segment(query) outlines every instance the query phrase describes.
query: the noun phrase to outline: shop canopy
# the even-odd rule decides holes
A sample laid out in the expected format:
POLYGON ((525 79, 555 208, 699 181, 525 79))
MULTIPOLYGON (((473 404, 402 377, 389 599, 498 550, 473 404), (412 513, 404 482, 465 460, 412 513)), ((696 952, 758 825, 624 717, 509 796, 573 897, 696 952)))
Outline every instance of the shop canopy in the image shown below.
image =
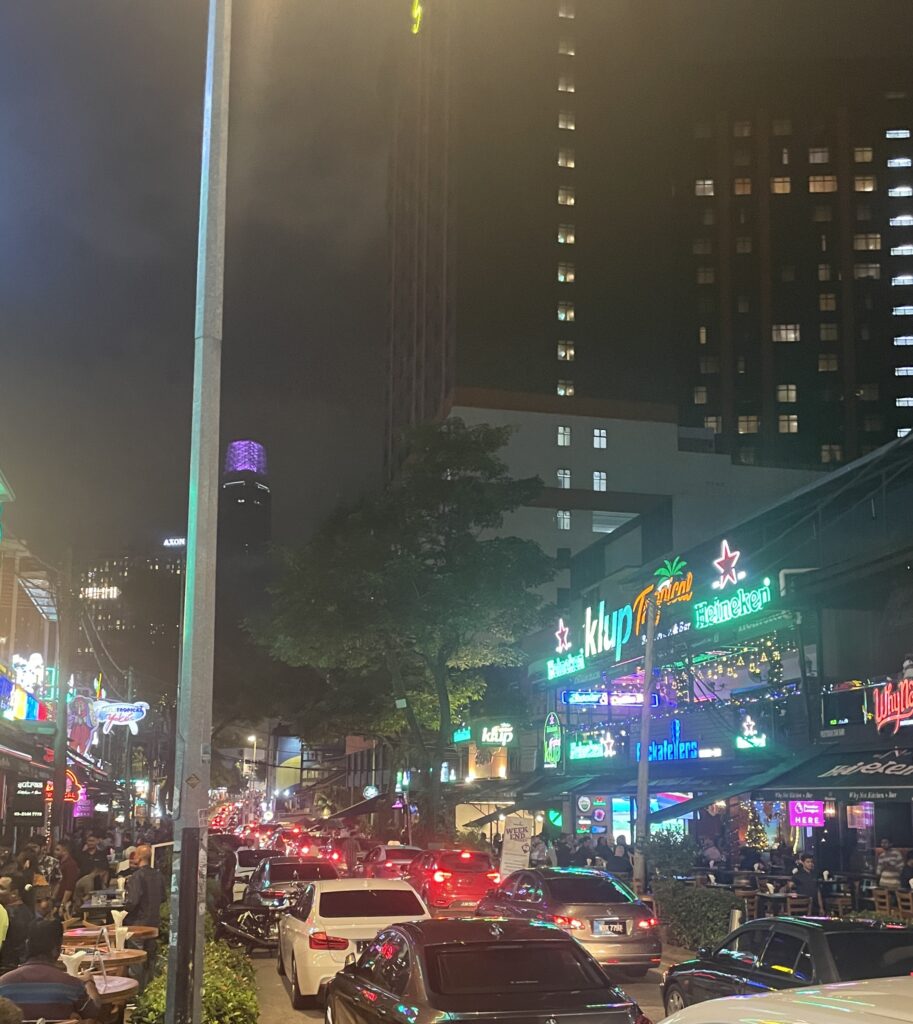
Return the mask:
POLYGON ((512 805, 497 810, 465 824, 469 828, 480 828, 497 820, 502 816, 506 816, 524 811, 538 810, 562 800, 564 796, 591 784, 600 777, 591 776, 543 776, 528 785, 526 793, 519 796, 512 805))
MULTIPOLYGON (((701 795, 650 814, 650 825, 658 824, 707 807, 717 802, 726 800, 733 796, 757 791, 779 777, 790 776, 801 766, 813 758, 814 754, 804 753, 790 758, 751 776, 709 788, 701 795)), ((664 780, 664 784, 671 789, 685 791, 697 788, 696 784, 686 785, 687 780, 680 780, 674 787, 671 780, 664 780)), ((651 790, 656 790, 656 782, 651 780, 651 790)), ((707 786, 708 780, 704 779, 703 785, 707 786)))
POLYGON ((798 769, 782 771, 762 783, 757 783, 751 787, 756 797, 775 800, 841 800, 850 802, 900 799, 909 800, 913 797, 913 761, 910 751, 849 751, 832 748, 805 761, 798 769))
POLYGON ((385 805, 389 806, 390 797, 385 792, 371 798, 360 801, 331 815, 326 821, 335 821, 357 817, 377 812, 385 805))

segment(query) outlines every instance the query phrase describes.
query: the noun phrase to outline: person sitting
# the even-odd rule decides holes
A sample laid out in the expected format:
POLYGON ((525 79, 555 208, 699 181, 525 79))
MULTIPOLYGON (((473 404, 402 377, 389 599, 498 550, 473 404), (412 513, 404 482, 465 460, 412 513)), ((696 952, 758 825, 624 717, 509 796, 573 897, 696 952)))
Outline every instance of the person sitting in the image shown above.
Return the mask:
POLYGON ((0 970, 8 970, 18 967, 25 955, 27 937, 30 926, 35 920, 33 887, 26 883, 20 874, 0 876, 0 899, 6 910, 8 917, 8 928, 0 952, 0 970))
POLYGON ((709 866, 714 866, 719 864, 723 859, 723 855, 716 843, 716 841, 706 836, 702 841, 701 859, 709 866))
POLYGON ((78 913, 86 901, 90 898, 90 894, 105 888, 108 884, 109 872, 107 867, 103 868, 97 863, 92 865, 91 870, 79 878, 75 885, 73 901, 74 911, 78 913))
POLYGON ((101 1003, 91 978, 85 982, 66 973, 58 964, 63 938, 63 925, 58 921, 34 921, 30 927, 26 944, 26 960, 21 966, 0 977, 0 997, 13 1003, 20 1009, 27 1020, 45 1019, 55 1021, 77 1018, 90 1019, 97 1018, 101 1011, 101 1003))
POLYGON ((633 864, 627 848, 624 844, 616 844, 609 855, 605 859, 605 870, 616 876, 626 880, 631 879, 633 872, 633 864))

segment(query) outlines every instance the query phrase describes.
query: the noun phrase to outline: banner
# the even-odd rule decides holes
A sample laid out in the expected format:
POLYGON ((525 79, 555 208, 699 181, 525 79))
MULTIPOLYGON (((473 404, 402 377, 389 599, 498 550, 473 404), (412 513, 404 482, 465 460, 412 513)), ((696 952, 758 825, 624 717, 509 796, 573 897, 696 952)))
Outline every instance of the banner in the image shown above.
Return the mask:
POLYGON ((502 878, 516 871, 528 868, 531 842, 534 828, 534 820, 530 817, 518 815, 508 816, 504 824, 503 843, 501 854, 500 871, 502 878))

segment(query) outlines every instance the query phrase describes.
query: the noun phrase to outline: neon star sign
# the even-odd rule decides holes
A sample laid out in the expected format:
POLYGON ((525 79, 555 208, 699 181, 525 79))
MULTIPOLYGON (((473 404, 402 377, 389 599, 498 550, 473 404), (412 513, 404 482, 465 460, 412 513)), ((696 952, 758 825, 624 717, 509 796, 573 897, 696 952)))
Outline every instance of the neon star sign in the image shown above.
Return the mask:
POLYGON ((558 654, 563 654, 570 650, 571 646, 569 639, 569 629, 564 623, 562 618, 559 618, 559 623, 555 636, 558 642, 555 649, 558 654))
POLYGON ((767 744, 767 739, 766 734, 759 734, 756 723, 750 715, 746 715, 742 722, 741 731, 741 735, 736 737, 736 747, 739 749, 754 749, 765 748, 767 744))
POLYGON ((728 540, 724 539, 721 544, 720 557, 712 563, 720 574, 719 579, 712 584, 714 589, 723 590, 730 581, 735 586, 738 582, 746 577, 746 572, 736 568, 741 555, 739 550, 734 551, 730 548, 728 540))

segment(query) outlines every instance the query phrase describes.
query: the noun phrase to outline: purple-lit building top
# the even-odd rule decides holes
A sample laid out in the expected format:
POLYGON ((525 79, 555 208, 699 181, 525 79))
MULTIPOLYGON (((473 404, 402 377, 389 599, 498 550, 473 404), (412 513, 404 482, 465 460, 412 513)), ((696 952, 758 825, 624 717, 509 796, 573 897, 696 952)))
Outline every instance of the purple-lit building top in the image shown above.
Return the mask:
POLYGON ((224 474, 251 473, 265 478, 268 474, 266 452, 263 445, 253 440, 234 440, 229 443, 227 447, 224 465, 224 474))

